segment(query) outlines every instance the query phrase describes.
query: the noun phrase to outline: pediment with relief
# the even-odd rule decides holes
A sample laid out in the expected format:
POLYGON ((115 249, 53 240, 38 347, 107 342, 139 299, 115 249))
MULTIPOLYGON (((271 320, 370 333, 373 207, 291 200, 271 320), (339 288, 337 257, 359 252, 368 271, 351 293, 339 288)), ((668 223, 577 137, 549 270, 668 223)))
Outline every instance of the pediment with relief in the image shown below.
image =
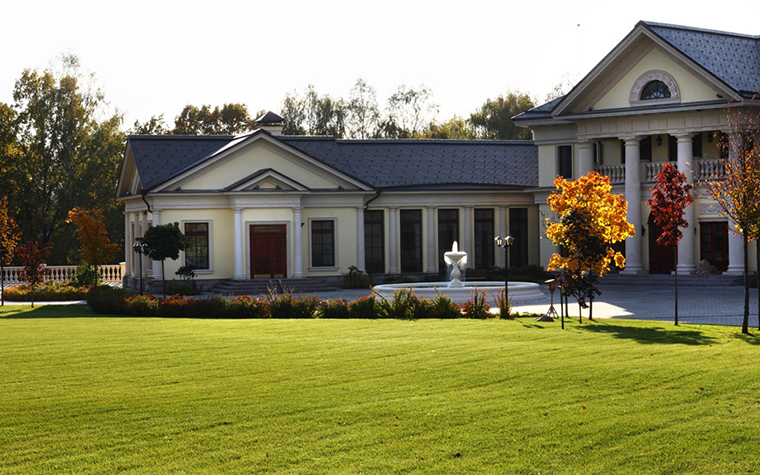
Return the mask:
POLYGON ((268 192, 289 191, 308 192, 309 188, 295 180, 271 169, 265 169, 248 176, 224 189, 224 191, 239 192, 268 192))

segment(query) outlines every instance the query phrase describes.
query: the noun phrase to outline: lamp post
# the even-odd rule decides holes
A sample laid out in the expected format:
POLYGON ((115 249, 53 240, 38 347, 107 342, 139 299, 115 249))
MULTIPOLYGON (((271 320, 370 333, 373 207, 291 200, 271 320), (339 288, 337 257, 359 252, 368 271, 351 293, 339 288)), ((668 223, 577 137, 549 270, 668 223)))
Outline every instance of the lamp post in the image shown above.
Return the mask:
POLYGON ((135 242, 133 246, 134 251, 138 254, 139 268, 140 295, 143 295, 143 283, 142 260, 142 256, 145 252, 147 247, 147 243, 135 242))
POLYGON ((504 304, 509 308, 508 287, 509 263, 509 250, 510 246, 514 243, 514 239, 510 234, 505 237, 498 236, 494 239, 497 245, 505 250, 505 289, 504 304))

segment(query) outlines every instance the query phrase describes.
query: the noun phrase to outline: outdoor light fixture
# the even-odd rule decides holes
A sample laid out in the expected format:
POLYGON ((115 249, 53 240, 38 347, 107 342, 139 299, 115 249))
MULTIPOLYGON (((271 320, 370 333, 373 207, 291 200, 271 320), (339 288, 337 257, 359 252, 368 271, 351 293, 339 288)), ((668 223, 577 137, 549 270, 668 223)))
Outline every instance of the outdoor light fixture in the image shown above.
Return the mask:
MULTIPOLYGON (((138 242, 136 241, 133 245, 133 249, 138 255, 142 256, 146 251, 148 245, 143 242, 138 242)), ((139 265, 139 272, 140 278, 139 276, 140 288, 140 295, 143 295, 143 282, 142 261, 142 257, 138 257, 139 265)))
POLYGON ((505 301, 504 303, 507 308, 509 307, 508 286, 509 262, 509 250, 510 246, 514 243, 514 238, 510 235, 504 237, 498 236, 494 239, 497 245, 505 250, 505 284, 504 297, 505 301))

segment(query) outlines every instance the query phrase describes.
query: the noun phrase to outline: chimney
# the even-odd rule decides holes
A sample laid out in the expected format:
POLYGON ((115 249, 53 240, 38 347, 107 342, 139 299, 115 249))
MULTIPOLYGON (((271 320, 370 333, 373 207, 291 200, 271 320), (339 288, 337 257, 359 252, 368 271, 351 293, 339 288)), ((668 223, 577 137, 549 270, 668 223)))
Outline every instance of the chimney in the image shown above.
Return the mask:
POLYGON ((273 112, 270 111, 265 114, 256 120, 255 123, 258 127, 274 135, 282 135, 284 119, 273 112))

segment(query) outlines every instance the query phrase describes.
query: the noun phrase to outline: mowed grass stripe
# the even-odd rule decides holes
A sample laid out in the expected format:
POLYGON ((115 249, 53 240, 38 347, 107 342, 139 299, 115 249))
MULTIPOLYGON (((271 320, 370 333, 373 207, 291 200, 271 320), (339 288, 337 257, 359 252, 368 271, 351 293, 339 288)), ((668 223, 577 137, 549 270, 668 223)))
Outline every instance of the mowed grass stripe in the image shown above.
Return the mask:
POLYGON ((332 321, 141 319, 95 317, 81 307, 56 314, 2 309, 0 316, 0 393, 3 409, 0 424, 0 471, 7 473, 122 473, 746 473, 760 464, 760 388, 757 337, 742 337, 732 328, 612 321, 568 325, 564 332, 555 324, 539 324, 529 321, 332 321))

